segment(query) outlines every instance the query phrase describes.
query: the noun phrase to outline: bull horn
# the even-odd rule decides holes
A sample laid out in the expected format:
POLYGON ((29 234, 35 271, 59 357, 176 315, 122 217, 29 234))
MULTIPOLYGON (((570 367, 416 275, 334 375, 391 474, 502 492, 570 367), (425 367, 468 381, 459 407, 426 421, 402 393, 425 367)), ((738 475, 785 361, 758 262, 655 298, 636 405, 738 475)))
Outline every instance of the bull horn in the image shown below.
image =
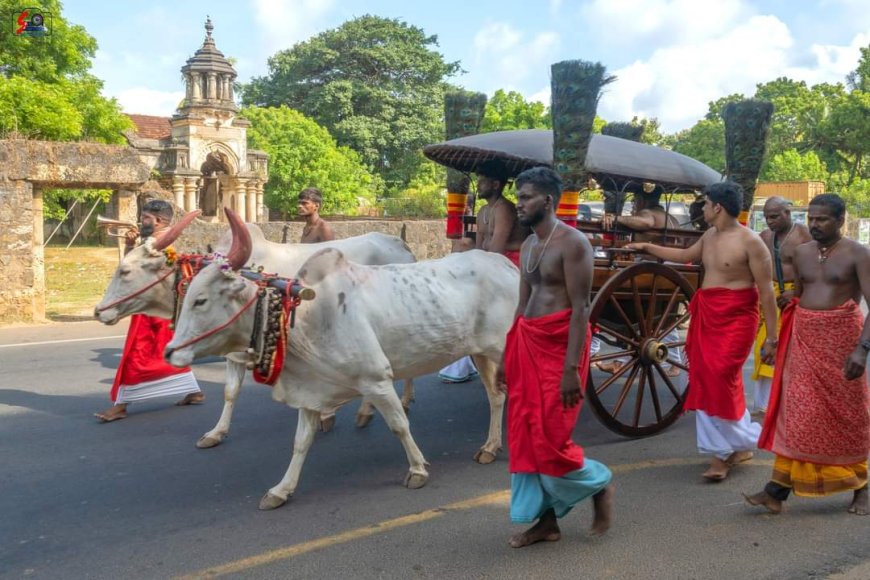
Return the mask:
POLYGON ((164 233, 157 238, 153 245, 154 250, 161 251, 170 246, 181 234, 186 227, 197 217, 202 213, 201 210, 195 210, 185 214, 178 222, 173 225, 164 233))
POLYGON ((233 271, 237 271, 245 265, 250 258, 252 251, 252 241, 250 233, 241 218, 232 210, 228 208, 224 208, 232 231, 232 245, 227 256, 227 261, 233 271))

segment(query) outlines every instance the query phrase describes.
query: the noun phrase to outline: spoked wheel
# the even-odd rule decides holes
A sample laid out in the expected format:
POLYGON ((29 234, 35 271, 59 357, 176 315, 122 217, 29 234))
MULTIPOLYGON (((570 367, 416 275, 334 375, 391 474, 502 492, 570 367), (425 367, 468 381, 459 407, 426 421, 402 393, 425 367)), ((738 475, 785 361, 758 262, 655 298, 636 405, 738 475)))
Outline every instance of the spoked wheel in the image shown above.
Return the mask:
POLYGON ((590 321, 601 344, 601 349, 591 357, 586 396, 596 415, 612 431, 630 437, 638 437, 656 434, 672 424, 681 414, 688 385, 687 357, 684 352, 686 324, 689 318, 688 305, 694 291, 692 284, 674 268, 654 262, 640 262, 620 271, 601 287, 593 301, 590 321), (612 367, 612 375, 597 369, 596 363, 612 367))

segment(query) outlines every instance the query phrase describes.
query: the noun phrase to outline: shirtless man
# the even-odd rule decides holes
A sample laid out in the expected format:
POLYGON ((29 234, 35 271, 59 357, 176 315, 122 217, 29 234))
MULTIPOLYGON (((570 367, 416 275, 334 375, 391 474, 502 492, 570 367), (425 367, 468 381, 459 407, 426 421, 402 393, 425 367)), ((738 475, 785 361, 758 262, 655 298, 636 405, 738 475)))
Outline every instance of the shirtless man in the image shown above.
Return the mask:
POLYGON ((859 515, 868 515, 867 460, 870 450, 870 407, 865 369, 870 343, 870 327, 859 306, 861 299, 870 300, 870 249, 841 235, 845 216, 845 204, 837 194, 821 194, 810 202, 808 216, 809 231, 814 240, 796 247, 793 257, 796 304, 791 303, 783 314, 782 349, 777 361, 784 365, 783 371, 772 388, 770 406, 759 445, 777 455, 770 481, 760 493, 745 497, 750 504, 763 506, 772 513, 779 513, 791 491, 800 496, 815 497, 853 490, 853 498, 847 512, 859 515))
POLYGON ((306 224, 303 229, 302 236, 299 243, 316 243, 334 240, 335 236, 331 228, 327 222, 320 217, 319 212, 322 206, 322 195, 319 189, 313 187, 309 187, 301 191, 298 196, 298 202, 297 206, 299 215, 305 218, 306 224))
POLYGON ((512 484, 510 513, 513 522, 526 523, 537 522, 533 527, 510 538, 510 546, 518 548, 542 541, 557 541, 562 536, 556 519, 566 515, 579 501, 592 496, 595 514, 591 534, 602 534, 610 528, 612 499, 611 472, 606 466, 584 456, 583 449, 570 439, 580 411, 588 362, 590 292, 593 270, 593 251, 585 235, 561 222, 555 215, 562 189, 562 182, 557 172, 539 166, 517 176, 518 195, 517 214, 522 225, 533 228, 534 234, 522 245, 520 296, 514 324, 507 337, 504 359, 499 368, 497 380, 508 396, 509 466, 512 484))
MULTIPOLYGON (((773 279, 775 296, 779 307, 784 308, 793 297, 794 277, 793 261, 796 247, 811 240, 808 228, 804 225, 793 222, 789 202, 783 198, 776 196, 768 199, 765 203, 763 210, 768 229, 761 233, 761 237, 767 246, 773 261, 773 279)), ((753 378, 754 382, 753 413, 761 414, 766 411, 770 392, 770 386, 774 371, 772 366, 764 364, 761 359, 760 350, 767 337, 766 326, 762 323, 759 328, 755 341, 753 378)))
POLYGON ((752 423, 745 402, 742 368, 751 351, 758 324, 758 308, 759 296, 768 332, 762 354, 766 362, 772 362, 776 346, 776 304, 771 283, 772 271, 770 254, 759 236, 738 222, 743 192, 738 184, 728 181, 711 185, 705 190, 704 219, 711 226, 694 245, 686 249, 662 247, 643 242, 628 244, 628 248, 647 252, 661 259, 681 263, 701 261, 704 267, 703 287, 695 293, 690 305, 691 319, 687 339, 690 385, 684 409, 696 411, 697 441, 699 452, 713 454, 713 460, 704 477, 712 481, 724 481, 733 465, 751 459, 760 431, 760 425, 752 423))
POLYGON ((660 203, 662 192, 662 188, 651 183, 643 183, 643 192, 635 195, 632 216, 615 216, 609 213, 605 218, 605 228, 610 230, 615 223, 635 231, 634 240, 640 242, 650 241, 658 236, 646 232, 655 229, 661 229, 666 227, 675 229, 679 227, 679 223, 675 217, 668 214, 660 203))
POLYGON ((509 177, 507 170, 503 163, 497 160, 490 160, 481 164, 477 170, 478 179, 477 188, 479 196, 486 201, 486 205, 482 207, 476 221, 477 225, 476 248, 503 254, 518 266, 519 251, 530 230, 518 222, 515 205, 502 195, 509 177))

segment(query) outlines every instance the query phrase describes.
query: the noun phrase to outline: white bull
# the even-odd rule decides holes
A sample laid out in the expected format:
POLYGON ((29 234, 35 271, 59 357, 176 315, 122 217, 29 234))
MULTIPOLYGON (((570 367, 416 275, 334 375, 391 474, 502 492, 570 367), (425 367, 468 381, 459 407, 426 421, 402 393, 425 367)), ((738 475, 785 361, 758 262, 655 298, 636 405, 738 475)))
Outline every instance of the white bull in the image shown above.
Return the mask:
MULTIPOLYGON (((496 389, 495 374, 518 301, 519 272, 503 255, 474 250, 420 263, 371 267, 351 263, 337 250, 325 249, 312 256, 299 271, 300 282, 316 291, 316 298, 298 307, 281 374, 273 389, 273 398, 300 410, 291 463, 283 479, 263 496, 259 509, 272 509, 285 503, 295 490, 305 457, 312 443, 319 414, 362 395, 374 404, 404 447, 411 467, 404 483, 410 488, 422 487, 428 479, 425 459, 411 436, 408 421, 393 386, 393 380, 429 373, 462 356, 473 355, 487 392, 491 412, 488 437, 475 458, 490 463, 501 447, 504 395, 496 389)), ((166 348, 166 359, 175 366, 186 366, 199 357, 241 351, 249 344, 254 327, 254 309, 243 310, 256 295, 258 286, 212 263, 195 277, 186 295, 173 339, 166 348)), ((244 229, 233 216, 234 248, 227 259, 233 270, 245 263, 250 242, 244 229)))
MULTIPOLYGON (((117 268, 103 298, 95 309, 95 316, 105 324, 114 324, 124 317, 139 313, 167 319, 173 318, 175 299, 175 265, 167 265, 165 255, 161 252, 176 240, 185 228, 201 212, 197 210, 186 215, 149 248, 144 245, 137 246, 127 254, 117 268)), ((295 276, 299 268, 309 256, 326 247, 337 247, 352 260, 365 264, 411 263, 415 261, 414 255, 400 238, 376 232, 350 238, 317 244, 279 244, 266 240, 259 227, 253 224, 244 224, 257 244, 249 262, 263 267, 267 271, 286 276, 295 276)), ((244 355, 231 353, 226 360, 226 374, 223 409, 217 424, 197 441, 197 448, 210 448, 219 445, 228 435, 235 404, 246 372, 244 355)), ((365 403, 357 414, 357 426, 366 426, 373 415, 371 404, 365 403)), ((413 385, 410 379, 405 384, 402 401, 405 410, 409 407, 413 397, 413 385)), ((334 423, 334 411, 325 413, 322 419, 323 429, 328 431, 334 423)), ((231 243, 231 237, 224 236, 218 244, 219 250, 231 243)))

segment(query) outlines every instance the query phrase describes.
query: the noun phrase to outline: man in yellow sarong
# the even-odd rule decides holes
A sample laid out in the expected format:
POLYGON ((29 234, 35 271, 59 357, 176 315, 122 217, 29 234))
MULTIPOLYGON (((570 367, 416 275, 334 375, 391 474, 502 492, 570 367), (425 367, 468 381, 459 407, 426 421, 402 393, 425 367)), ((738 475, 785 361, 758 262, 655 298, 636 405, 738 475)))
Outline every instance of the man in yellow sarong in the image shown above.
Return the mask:
POLYGON ((792 491, 799 496, 819 497, 839 492, 854 491, 849 513, 868 515, 868 454, 870 450, 870 398, 865 372, 870 343, 870 326, 858 306, 861 299, 870 300, 870 249, 841 235, 846 205, 837 194, 823 194, 810 201, 808 218, 809 228, 814 241, 797 247, 793 262, 796 284, 795 297, 783 312, 778 353, 769 406, 758 447, 773 451, 777 456, 770 481, 760 493, 744 497, 749 504, 763 507, 777 514, 792 491))
MULTIPOLYGON (((789 202, 783 198, 778 196, 769 198, 765 204, 763 210, 768 229, 761 233, 761 237, 770 251, 774 267, 774 276, 773 281, 775 294, 780 310, 794 297, 794 272, 793 263, 796 247, 812 240, 807 226, 793 222, 789 202)), ((767 409, 771 383, 774 373, 774 367, 763 363, 760 351, 767 337, 766 325, 762 314, 754 348, 754 368, 752 376, 754 381, 753 398, 750 409, 753 414, 764 414, 767 409)))

